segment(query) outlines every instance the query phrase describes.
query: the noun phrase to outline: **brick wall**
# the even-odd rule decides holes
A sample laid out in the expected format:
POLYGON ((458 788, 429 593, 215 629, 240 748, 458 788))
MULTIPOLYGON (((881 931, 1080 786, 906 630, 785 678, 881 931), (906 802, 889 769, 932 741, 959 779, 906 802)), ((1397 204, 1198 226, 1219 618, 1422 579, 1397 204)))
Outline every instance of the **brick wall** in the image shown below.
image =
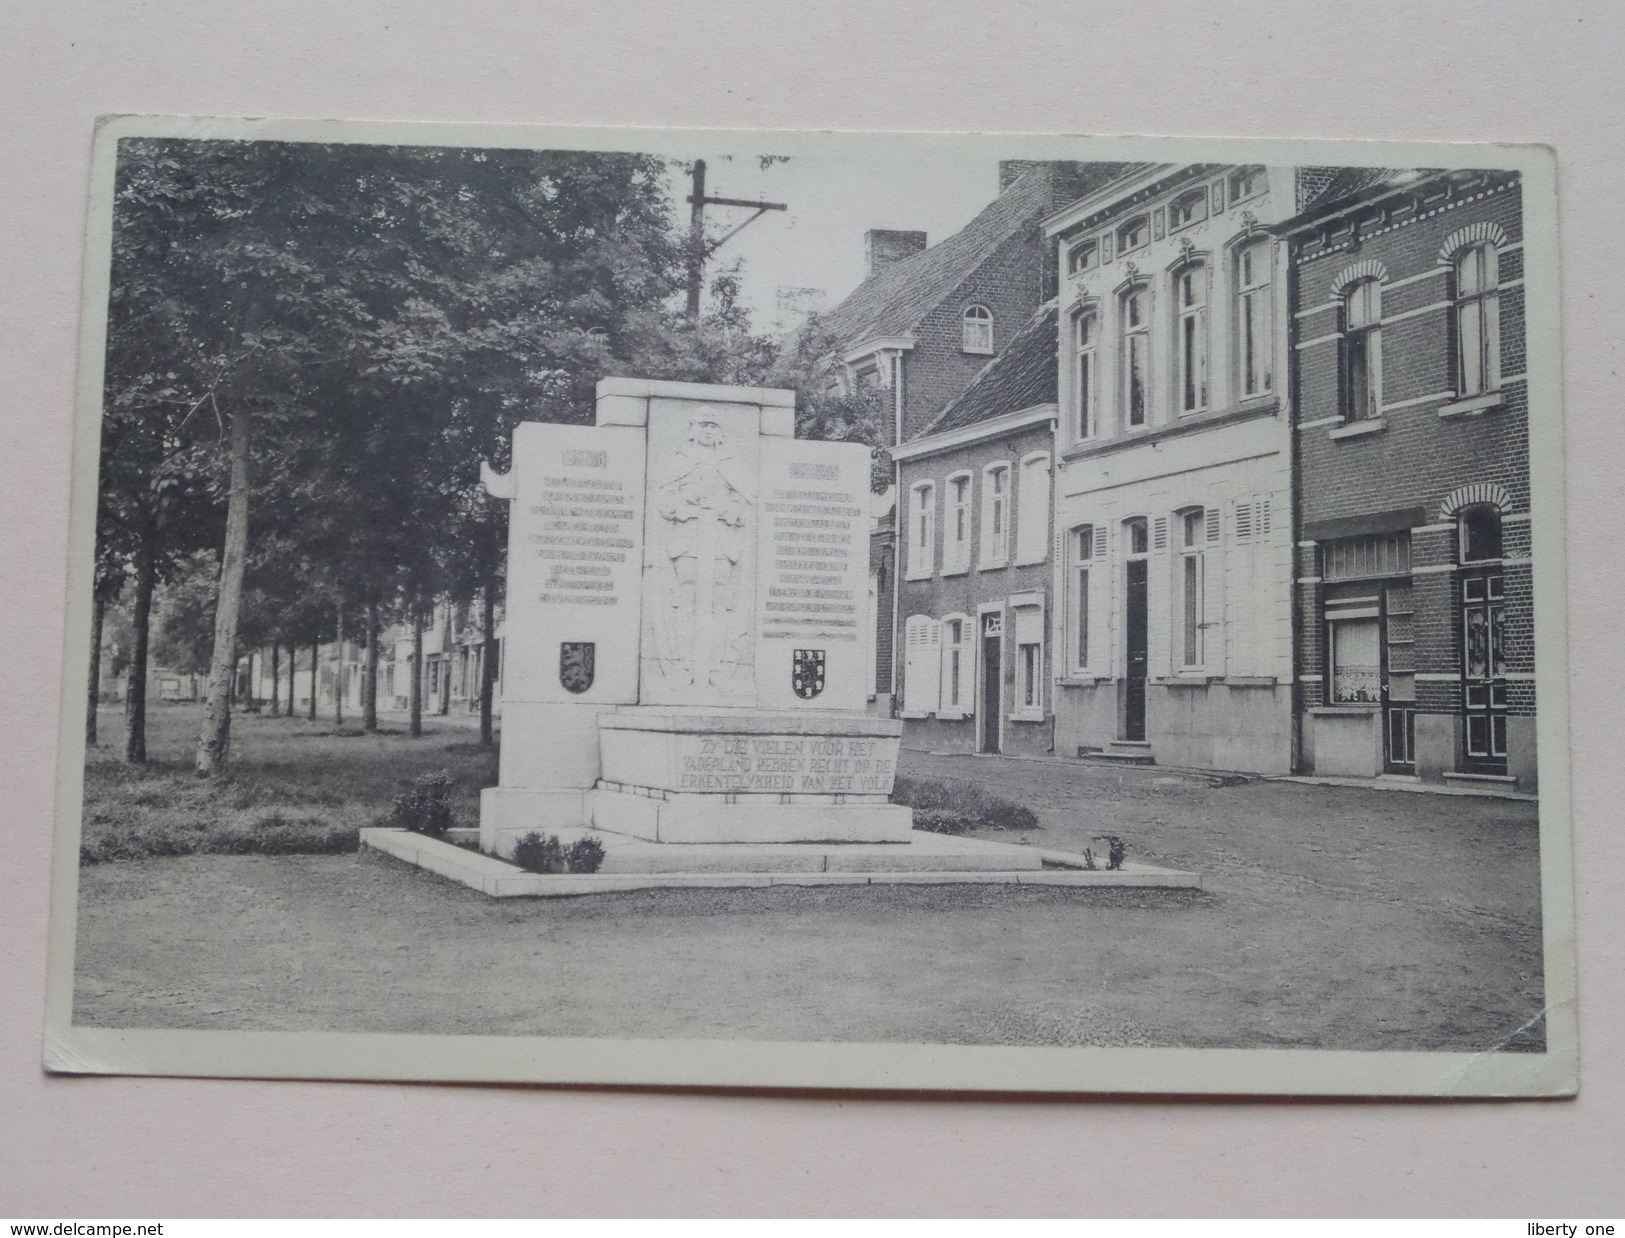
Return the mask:
POLYGON ((952 399, 960 395, 986 364, 1003 351, 1015 334, 1028 323, 1040 304, 1041 277, 1048 251, 1035 226, 1004 242, 975 273, 941 301, 914 330, 915 347, 905 355, 903 441, 918 437, 952 399), (962 318, 964 310, 973 303, 986 306, 993 315, 994 355, 967 353, 963 350, 962 318))

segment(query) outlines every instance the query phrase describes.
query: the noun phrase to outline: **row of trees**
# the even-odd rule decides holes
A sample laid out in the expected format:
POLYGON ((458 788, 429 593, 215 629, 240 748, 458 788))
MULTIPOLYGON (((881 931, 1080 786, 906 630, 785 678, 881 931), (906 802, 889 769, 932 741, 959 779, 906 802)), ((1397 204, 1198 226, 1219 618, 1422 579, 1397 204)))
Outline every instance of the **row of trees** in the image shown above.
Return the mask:
MULTIPOLYGON (((880 442, 879 406, 831 394, 828 341, 809 328, 786 353, 750 330, 732 271, 713 278, 709 311, 696 321, 680 309, 686 240, 677 228, 664 160, 637 154, 153 139, 122 141, 116 176, 96 558, 94 644, 99 665, 103 619, 116 599, 125 598, 131 627, 124 750, 127 761, 146 760, 145 699, 154 596, 161 583, 196 593, 190 611, 209 627, 207 711, 195 758, 199 773, 216 774, 229 760, 231 687, 240 648, 304 648, 349 634, 368 647, 364 725, 375 726, 379 632, 389 622, 413 628, 412 733, 422 726, 421 641, 435 599, 478 600, 488 644, 502 587, 507 510, 478 487, 482 459, 502 468, 518 421, 590 422, 597 379, 619 373, 695 381, 797 386, 803 434, 880 442)), ((482 736, 490 743, 494 660, 483 659, 482 736)), ((96 685, 93 678, 87 726, 94 741, 96 685)))

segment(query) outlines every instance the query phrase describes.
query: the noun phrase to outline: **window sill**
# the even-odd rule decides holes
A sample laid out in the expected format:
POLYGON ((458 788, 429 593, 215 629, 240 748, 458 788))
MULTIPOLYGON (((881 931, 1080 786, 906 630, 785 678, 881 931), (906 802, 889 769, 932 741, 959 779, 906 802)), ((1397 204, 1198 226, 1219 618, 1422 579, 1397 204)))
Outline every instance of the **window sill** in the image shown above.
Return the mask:
POLYGON ((990 348, 986 349, 976 348, 963 348, 960 350, 964 355, 975 356, 991 356, 995 355, 995 350, 990 348))
POLYGON ((1440 418, 1447 418, 1472 415, 1487 412, 1501 406, 1503 402, 1502 392, 1498 390, 1480 395, 1456 400, 1441 406, 1437 411, 1440 418))
POLYGON ((978 566, 978 570, 983 572, 990 571, 1002 570, 1010 566, 1008 558, 999 560, 983 563, 978 566))
POLYGON ((957 565, 951 567, 945 566, 939 574, 944 577, 949 577, 965 575, 969 572, 969 564, 957 565))
POLYGON ((911 572, 905 573, 904 582, 910 582, 923 581, 932 579, 933 572, 911 572))
POLYGON ((1022 558, 1015 559, 1015 566, 1019 567, 1041 565, 1046 562, 1047 556, 1041 555, 1036 557, 1022 558))
POLYGON ((926 719, 932 716, 930 713, 921 711, 913 711, 903 710, 899 712, 899 718, 905 720, 921 720, 926 719))
POLYGON ((1063 687, 1095 687, 1102 683, 1110 681, 1110 676, 1104 675, 1095 675, 1080 671, 1070 676, 1060 678, 1057 682, 1063 687))
POLYGON ((1387 424, 1383 418, 1377 417, 1348 423, 1328 431, 1328 438, 1335 440, 1347 439, 1385 432, 1387 424))
POLYGON ((1312 716, 1349 717, 1362 717, 1373 716, 1380 712, 1382 706, 1377 703, 1349 703, 1329 706, 1312 707, 1306 711, 1312 716))
POLYGON ((1041 710, 1018 710, 1008 715, 1008 720, 1012 722, 1042 722, 1046 720, 1046 714, 1041 710))
POLYGON ((949 710, 939 711, 937 715, 938 720, 945 721, 957 721, 964 720, 972 716, 970 713, 955 709, 949 710))

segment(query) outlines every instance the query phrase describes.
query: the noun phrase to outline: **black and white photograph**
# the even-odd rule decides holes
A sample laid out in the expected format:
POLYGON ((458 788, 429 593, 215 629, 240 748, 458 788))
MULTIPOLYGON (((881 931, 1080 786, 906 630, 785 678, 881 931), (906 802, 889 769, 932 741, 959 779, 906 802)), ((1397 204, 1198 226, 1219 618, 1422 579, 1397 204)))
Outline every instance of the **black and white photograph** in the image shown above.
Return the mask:
POLYGON ((1555 170, 1550 149, 1492 145, 441 126, 112 117, 94 151, 73 500, 69 665, 64 678, 47 1066, 72 1073, 1008 1092, 1561 1097, 1577 1088, 1555 170))

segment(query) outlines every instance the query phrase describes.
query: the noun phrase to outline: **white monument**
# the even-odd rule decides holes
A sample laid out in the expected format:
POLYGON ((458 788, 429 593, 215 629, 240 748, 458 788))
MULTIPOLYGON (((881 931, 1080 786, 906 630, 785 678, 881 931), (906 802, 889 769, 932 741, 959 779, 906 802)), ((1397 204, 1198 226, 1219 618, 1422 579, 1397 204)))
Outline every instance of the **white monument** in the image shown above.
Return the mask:
POLYGON ((671 844, 896 844, 911 840, 911 810, 889 803, 902 724, 864 714, 874 634, 867 624, 869 449, 860 444, 795 440, 791 391, 608 378, 599 384, 595 426, 524 423, 515 432, 511 472, 485 475, 488 491, 511 502, 500 784, 482 793, 480 843, 486 852, 504 855, 530 830, 569 836, 590 830, 611 845, 605 870, 632 862, 661 868, 713 859, 696 851, 614 850, 617 841, 671 844))

